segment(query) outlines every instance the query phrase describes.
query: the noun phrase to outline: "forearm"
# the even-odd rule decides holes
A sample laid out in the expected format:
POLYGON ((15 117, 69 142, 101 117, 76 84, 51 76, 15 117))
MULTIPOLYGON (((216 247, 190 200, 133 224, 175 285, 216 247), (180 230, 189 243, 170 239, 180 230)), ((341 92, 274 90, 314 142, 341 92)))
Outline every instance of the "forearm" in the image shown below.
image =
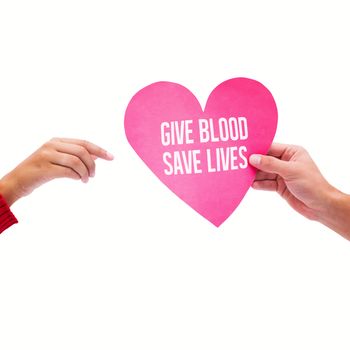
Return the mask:
POLYGON ((323 209, 320 213, 318 221, 340 234, 346 239, 350 240, 350 195, 345 194, 338 190, 334 189, 329 193, 327 201, 326 201, 323 209))

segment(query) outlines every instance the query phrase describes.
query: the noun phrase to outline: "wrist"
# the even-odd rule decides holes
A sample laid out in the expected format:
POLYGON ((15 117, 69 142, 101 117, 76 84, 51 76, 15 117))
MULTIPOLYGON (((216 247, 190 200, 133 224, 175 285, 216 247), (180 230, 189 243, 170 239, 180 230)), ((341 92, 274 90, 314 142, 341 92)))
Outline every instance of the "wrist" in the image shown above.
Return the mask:
POLYGON ((318 221, 323 224, 350 240, 350 195, 344 193, 334 188, 331 188, 326 198, 325 197, 324 205, 318 216, 318 221))
POLYGON ((5 200, 8 205, 8 206, 12 206, 21 196, 20 194, 19 187, 20 187, 16 180, 12 177, 10 173, 3 177, 0 181, 0 193, 5 200))

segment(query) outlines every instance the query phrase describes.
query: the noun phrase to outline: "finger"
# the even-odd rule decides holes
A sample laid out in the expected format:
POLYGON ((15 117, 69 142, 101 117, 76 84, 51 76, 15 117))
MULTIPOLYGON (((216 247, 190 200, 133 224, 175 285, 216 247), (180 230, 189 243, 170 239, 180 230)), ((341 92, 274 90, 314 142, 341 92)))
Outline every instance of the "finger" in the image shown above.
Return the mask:
POLYGON ((272 173, 277 174, 284 178, 289 175, 292 170, 291 169, 290 163, 287 161, 283 161, 279 159, 272 156, 267 156, 255 154, 254 154, 249 157, 249 162, 250 164, 258 169, 268 173, 272 173))
POLYGON ((278 157, 276 158, 281 158, 283 154, 287 149, 289 146, 289 145, 278 143, 273 143, 270 148, 267 154, 271 156, 278 157))
POLYGON ((276 180, 277 176, 277 175, 273 173, 269 173, 259 170, 256 173, 255 181, 266 180, 276 180))
POLYGON ((107 160, 113 160, 114 156, 110 153, 104 149, 88 141, 70 138, 56 138, 52 140, 55 140, 66 143, 78 145, 84 147, 91 154, 98 157, 99 158, 107 160))
POLYGON ((277 191, 277 182, 272 180, 263 180, 261 181, 254 181, 252 185, 252 188, 259 190, 272 191, 277 191))
POLYGON ((65 166, 63 167, 69 168, 76 172, 84 183, 88 182, 89 178, 89 175, 88 170, 84 163, 82 162, 80 158, 74 155, 69 154, 65 153, 57 152, 57 154, 52 163, 53 164, 60 166, 65 166))
POLYGON ((80 180, 81 178, 81 177, 77 172, 72 169, 68 167, 63 166, 56 164, 52 164, 52 165, 54 168, 53 172, 55 173, 55 178, 68 178, 76 180, 80 180))
POLYGON ((95 175, 95 163, 92 156, 91 155, 85 148, 79 145, 66 143, 58 142, 53 142, 54 146, 56 150, 57 151, 65 154, 69 154, 73 155, 77 157, 81 160, 88 170, 89 176, 92 177, 95 175))

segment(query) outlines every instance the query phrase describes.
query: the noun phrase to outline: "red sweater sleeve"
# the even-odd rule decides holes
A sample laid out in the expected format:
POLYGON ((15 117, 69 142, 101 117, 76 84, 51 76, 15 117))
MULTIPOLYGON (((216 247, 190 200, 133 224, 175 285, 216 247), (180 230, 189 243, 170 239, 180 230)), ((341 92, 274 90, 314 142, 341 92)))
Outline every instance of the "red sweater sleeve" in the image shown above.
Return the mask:
POLYGON ((14 224, 18 222, 16 218, 11 211, 8 205, 2 196, 0 194, 0 234, 5 230, 14 224))

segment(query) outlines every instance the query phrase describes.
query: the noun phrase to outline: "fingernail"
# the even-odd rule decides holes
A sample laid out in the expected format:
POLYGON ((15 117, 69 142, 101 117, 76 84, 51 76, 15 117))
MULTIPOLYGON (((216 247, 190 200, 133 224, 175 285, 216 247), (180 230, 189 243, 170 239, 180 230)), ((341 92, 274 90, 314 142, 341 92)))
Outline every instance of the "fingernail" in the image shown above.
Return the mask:
POLYGON ((262 159, 261 155, 254 154, 250 156, 249 160, 250 164, 256 166, 260 164, 261 163, 261 159, 262 159))
POLYGON ((108 152, 106 152, 107 157, 111 160, 115 159, 114 158, 114 155, 108 152))

